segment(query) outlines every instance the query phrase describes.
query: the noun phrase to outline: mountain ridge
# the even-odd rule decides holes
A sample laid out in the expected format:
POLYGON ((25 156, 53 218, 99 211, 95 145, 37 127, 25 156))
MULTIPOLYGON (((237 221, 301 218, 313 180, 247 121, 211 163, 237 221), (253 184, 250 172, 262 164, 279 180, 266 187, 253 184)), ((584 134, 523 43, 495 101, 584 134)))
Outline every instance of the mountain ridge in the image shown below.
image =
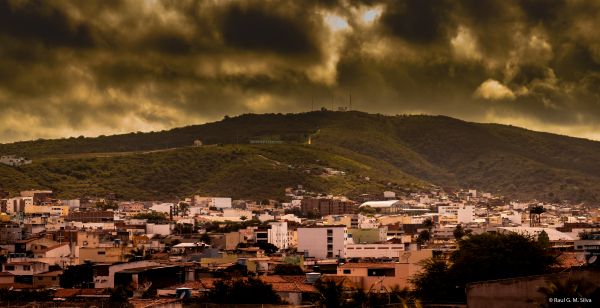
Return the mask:
MULTIPOLYGON (((400 189, 400 186, 388 187, 385 182, 396 182, 414 189, 432 184, 452 188, 473 188, 503 194, 513 198, 598 202, 600 193, 600 163, 595 158, 600 156, 600 142, 585 139, 534 131, 507 125, 469 122, 444 116, 409 115, 389 116, 352 111, 345 112, 317 111, 297 114, 247 114, 201 125, 188 126, 159 132, 125 134, 93 138, 77 138, 29 141, 0 145, 0 153, 21 155, 34 158, 34 166, 19 167, 25 178, 31 179, 33 168, 43 162, 49 166, 65 161, 81 162, 109 152, 112 156, 97 159, 118 162, 121 155, 136 156, 148 155, 148 151, 165 151, 160 155, 146 157, 176 157, 182 151, 208 151, 209 147, 191 148, 194 140, 199 139, 206 145, 233 147, 243 152, 277 155, 301 165, 302 157, 292 158, 292 151, 333 160, 348 158, 347 165, 342 164, 337 167, 347 168, 357 162, 367 162, 364 168, 350 172, 346 182, 335 187, 316 180, 314 186, 323 185, 344 194, 343 186, 355 194, 375 189, 400 189), (368 185, 369 189, 357 189, 366 173, 378 180, 377 185, 368 185), (281 144, 252 145, 250 141, 281 144), (386 168, 393 174, 386 180, 386 168)), ((202 191, 203 187, 222 187, 214 183, 189 183, 189 187, 197 186, 202 193, 226 193, 223 188, 202 191)), ((300 182, 315 180, 310 176, 299 175, 286 170, 300 182)), ((243 168, 250 170, 250 166, 240 165, 238 169, 240 175, 245 177, 243 168)), ((235 170, 229 170, 228 176, 237 177, 235 170)), ((69 172, 69 164, 65 164, 62 171, 69 172)), ((6 179, 0 178, 0 184, 6 187, 6 179)), ((281 185, 274 185, 272 191, 282 189, 281 185)), ((267 191, 256 198, 269 197, 267 191)), ((57 191, 70 191, 59 185, 57 191)), ((226 179, 215 179, 216 182, 226 183, 226 179)), ((310 167, 328 168, 317 164, 310 167)), ((220 167, 227 169, 227 161, 220 167)), ((152 198, 153 194, 142 193, 152 198)))

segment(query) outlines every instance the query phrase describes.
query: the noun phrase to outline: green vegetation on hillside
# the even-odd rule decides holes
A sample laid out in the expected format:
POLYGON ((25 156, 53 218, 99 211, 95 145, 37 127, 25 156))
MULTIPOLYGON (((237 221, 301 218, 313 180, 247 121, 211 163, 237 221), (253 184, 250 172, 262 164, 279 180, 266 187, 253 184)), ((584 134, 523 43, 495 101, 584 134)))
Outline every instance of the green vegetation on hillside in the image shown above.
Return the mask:
POLYGON ((387 116, 353 112, 320 111, 297 114, 249 114, 203 125, 188 126, 167 131, 84 138, 31 141, 0 145, 0 154, 15 154, 34 158, 34 164, 15 168, 0 165, 0 184, 11 192, 25 188, 48 187, 70 196, 116 192, 119 196, 135 198, 182 197, 194 192, 229 195, 236 197, 267 198, 281 197, 284 187, 301 184, 315 191, 353 194, 387 188, 398 189, 430 183, 444 187, 474 188, 515 198, 598 202, 600 197, 600 142, 536 132, 505 125, 470 123, 443 116, 387 116), (281 140, 285 144, 264 146, 249 145, 249 140, 281 140), (347 176, 329 176, 322 174, 325 166, 347 172, 347 176), (206 146, 196 148, 190 147, 195 139, 201 139, 206 146), (374 180, 365 181, 365 175, 374 180))
POLYGON ((20 190, 35 187, 51 188, 64 197, 93 196, 104 196, 109 193, 115 193, 118 197, 126 199, 162 200, 189 196, 195 193, 258 200, 273 198, 283 199, 285 188, 300 185, 311 191, 356 194, 381 191, 386 188, 390 180, 404 188, 420 182, 396 170, 386 172, 384 177, 377 175, 383 171, 382 166, 373 166, 345 157, 307 146, 293 145, 230 145, 180 149, 142 154, 134 154, 108 157, 82 158, 39 159, 32 164, 11 170, 11 186, 5 185, 6 190, 15 193, 20 190), (333 168, 345 171, 346 175, 326 175, 323 168, 333 168), (19 182, 19 177, 28 180, 19 182), (367 182, 364 177, 371 177, 367 182))

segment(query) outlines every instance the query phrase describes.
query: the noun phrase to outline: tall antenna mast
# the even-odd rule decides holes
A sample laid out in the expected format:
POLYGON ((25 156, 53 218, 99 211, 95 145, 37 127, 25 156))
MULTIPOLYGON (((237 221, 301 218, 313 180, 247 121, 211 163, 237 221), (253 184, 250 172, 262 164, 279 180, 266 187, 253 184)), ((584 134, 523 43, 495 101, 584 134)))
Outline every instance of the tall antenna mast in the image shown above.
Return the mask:
POLYGON ((334 96, 332 93, 331 100, 331 110, 334 111, 334 96))
POLYGON ((352 102, 351 89, 349 92, 349 111, 353 110, 352 109, 352 102))

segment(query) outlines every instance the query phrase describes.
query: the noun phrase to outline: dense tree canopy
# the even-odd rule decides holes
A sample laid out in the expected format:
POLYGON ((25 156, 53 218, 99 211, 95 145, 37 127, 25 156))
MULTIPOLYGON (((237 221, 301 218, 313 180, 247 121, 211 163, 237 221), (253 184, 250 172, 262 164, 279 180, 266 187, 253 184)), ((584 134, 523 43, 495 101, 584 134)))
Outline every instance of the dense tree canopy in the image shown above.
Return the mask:
POLYGON ((458 241, 458 249, 451 255, 450 260, 430 260, 424 263, 423 271, 412 280, 417 295, 426 302, 465 302, 465 284, 472 282, 535 275, 551 272, 551 266, 556 264, 556 257, 542 247, 538 241, 528 237, 516 234, 502 234, 484 233, 466 237, 458 241))

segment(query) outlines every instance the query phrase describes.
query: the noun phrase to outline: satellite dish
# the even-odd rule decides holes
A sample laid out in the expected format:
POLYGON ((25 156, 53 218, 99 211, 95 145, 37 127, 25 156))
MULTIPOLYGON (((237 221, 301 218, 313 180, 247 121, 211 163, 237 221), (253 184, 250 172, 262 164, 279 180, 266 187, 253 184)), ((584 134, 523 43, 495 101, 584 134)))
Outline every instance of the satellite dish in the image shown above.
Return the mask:
POLYGON ((595 256, 590 257, 588 260, 588 264, 592 264, 593 263, 597 260, 597 256, 593 255, 595 256))

